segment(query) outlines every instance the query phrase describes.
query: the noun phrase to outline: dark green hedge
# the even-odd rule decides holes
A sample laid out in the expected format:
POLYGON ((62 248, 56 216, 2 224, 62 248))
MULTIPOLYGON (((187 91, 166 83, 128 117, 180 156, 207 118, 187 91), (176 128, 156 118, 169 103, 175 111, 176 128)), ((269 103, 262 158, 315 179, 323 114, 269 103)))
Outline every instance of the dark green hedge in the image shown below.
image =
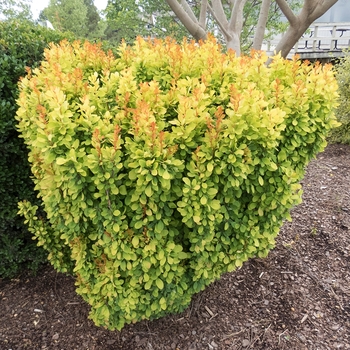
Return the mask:
POLYGON ((0 278, 10 278, 18 274, 24 266, 35 270, 41 262, 46 261, 45 252, 40 248, 36 247, 36 242, 32 241, 31 237, 23 223, 23 218, 17 216, 18 209, 17 204, 20 200, 27 199, 38 203, 31 178, 31 174, 27 159, 28 153, 23 141, 19 138, 16 130, 14 117, 17 109, 16 100, 18 96, 18 89, 17 85, 19 78, 26 75, 25 66, 33 68, 39 65, 45 49, 49 42, 58 42, 71 34, 61 33, 28 22, 18 21, 0 21, 0 148, 1 152, 0 165, 0 278))

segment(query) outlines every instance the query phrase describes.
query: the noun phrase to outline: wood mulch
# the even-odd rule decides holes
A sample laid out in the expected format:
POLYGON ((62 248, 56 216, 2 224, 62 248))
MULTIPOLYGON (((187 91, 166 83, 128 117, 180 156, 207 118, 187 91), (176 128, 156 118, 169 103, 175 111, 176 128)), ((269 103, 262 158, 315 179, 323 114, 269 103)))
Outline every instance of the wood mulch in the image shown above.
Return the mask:
POLYGON ((189 308, 181 314, 171 315, 158 320, 148 321, 126 326, 121 332, 111 331, 96 327, 88 318, 89 307, 75 292, 74 281, 72 277, 57 273, 49 266, 43 267, 36 276, 24 275, 10 281, 0 281, 0 350, 40 349, 89 350, 139 349, 182 350, 274 349, 303 350, 350 349, 350 146, 331 145, 309 165, 306 176, 302 183, 304 188, 303 203, 292 211, 293 222, 283 225, 275 247, 266 259, 253 259, 244 264, 242 268, 224 276, 201 293, 195 296, 189 308))

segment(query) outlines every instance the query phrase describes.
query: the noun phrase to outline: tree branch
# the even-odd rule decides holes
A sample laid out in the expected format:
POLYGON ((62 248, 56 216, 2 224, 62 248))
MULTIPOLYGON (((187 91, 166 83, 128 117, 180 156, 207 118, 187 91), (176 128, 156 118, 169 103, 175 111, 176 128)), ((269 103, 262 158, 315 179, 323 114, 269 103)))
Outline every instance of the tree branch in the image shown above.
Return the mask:
POLYGON ((222 5, 222 2, 219 0, 212 0, 212 9, 215 13, 216 19, 219 23, 220 21, 227 29, 228 23, 228 21, 222 5))
POLYGON ((268 19, 269 12, 271 3, 271 0, 262 0, 262 2, 258 21, 255 33, 252 47, 257 50, 261 50, 262 44, 264 37, 266 26, 268 19))
POLYGON ((189 16, 194 22, 198 22, 198 21, 190 6, 188 4, 186 0, 181 0, 181 4, 183 8, 189 16))
MULTIPOLYGON (((314 18, 313 21, 320 17, 321 16, 333 6, 334 4, 338 2, 338 0, 325 0, 327 1, 323 1, 320 5, 320 2, 318 2, 316 7, 314 8, 310 14, 311 17, 314 18)), ((311 1, 309 0, 305 0, 305 5, 309 2, 311 1)))
POLYGON ((229 29, 230 31, 234 31, 237 35, 240 35, 241 29, 242 31, 243 19, 243 12, 244 6, 247 1, 248 0, 236 0, 236 1, 232 10, 231 14, 231 18, 229 24, 229 29))
POLYGON ((230 35, 228 31, 227 32, 228 22, 226 26, 218 19, 215 12, 209 4, 208 3, 208 8, 214 19, 218 25, 223 34, 226 38, 226 39, 230 37, 230 35))
MULTIPOLYGON (((276 0, 276 2, 280 8, 282 12, 286 17, 290 24, 293 26, 297 24, 297 18, 293 12, 290 8, 288 4, 285 0, 276 0)), ((307 1, 309 0, 305 0, 305 4, 307 1)), ((315 0, 311 0, 313 1, 315 0)))
POLYGON ((204 30, 206 27, 206 19, 208 3, 208 0, 202 0, 201 3, 200 13, 199 18, 199 24, 204 30))
POLYGON ((200 26, 196 18, 195 22, 180 4, 179 4, 177 0, 166 0, 168 4, 173 11, 182 23, 190 33, 196 40, 205 40, 207 36, 207 35, 206 31, 200 26))
MULTIPOLYGON (((335 4, 339 0, 304 0, 304 5, 299 15, 295 17, 297 22, 293 23, 290 23, 290 26, 287 31, 278 44, 276 48, 276 53, 281 53, 282 57, 286 57, 295 44, 300 38, 303 34, 314 21, 326 12, 329 8, 335 4)), ((275 0, 280 6, 280 2, 285 2, 285 0, 275 0)))
POLYGON ((314 7, 317 6, 318 0, 316 0, 316 3, 315 0, 309 1, 311 0, 304 0, 304 2, 303 9, 304 9, 309 13, 311 13, 312 12, 314 7))

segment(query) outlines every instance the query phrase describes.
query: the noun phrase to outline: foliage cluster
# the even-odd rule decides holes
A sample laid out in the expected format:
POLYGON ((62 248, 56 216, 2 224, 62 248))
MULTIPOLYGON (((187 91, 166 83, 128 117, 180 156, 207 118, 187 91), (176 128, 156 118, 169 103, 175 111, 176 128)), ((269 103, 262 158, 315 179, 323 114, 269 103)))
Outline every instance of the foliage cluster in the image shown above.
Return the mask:
POLYGON ((105 23, 101 18, 93 0, 50 0, 48 6, 40 13, 39 20, 49 20, 55 29, 61 31, 70 31, 78 38, 88 38, 89 40, 100 39, 103 35, 105 28, 105 23))
POLYGON ((172 40, 144 40, 139 37, 133 46, 120 45, 118 58, 104 52, 96 45, 64 42, 47 50, 41 67, 22 80, 17 117, 19 130, 30 150, 29 157, 37 188, 48 218, 39 217, 35 203, 21 202, 20 209, 39 244, 48 250, 51 263, 60 271, 72 271, 76 276, 77 291, 92 306, 90 316, 96 324, 120 330, 125 324, 181 311, 189 304, 191 297, 228 271, 232 271, 253 256, 264 257, 275 244, 275 240, 284 219, 289 218, 289 209, 301 201, 300 179, 309 160, 325 147, 325 135, 336 123, 333 111, 337 94, 337 85, 330 66, 313 66, 275 57, 270 66, 266 66, 267 57, 263 53, 253 52, 251 57, 236 57, 232 51, 223 54, 213 38, 199 44, 185 41, 179 46, 172 40))
POLYGON ((22 140, 18 138, 18 134, 15 127, 16 100, 18 96, 18 88, 17 84, 20 77, 26 75, 25 66, 34 67, 39 66, 45 48, 50 41, 59 42, 65 36, 44 28, 35 26, 26 21, 0 21, 0 147, 1 151, 0 164, 0 254, 0 277, 13 277, 20 271, 23 264, 35 270, 39 263, 45 260, 44 250, 37 248, 21 218, 16 215, 18 209, 17 204, 19 200, 27 199, 38 203, 31 178, 30 168, 28 162, 28 152, 22 140))
POLYGON ((331 131, 329 137, 329 141, 335 143, 339 143, 350 144, 350 52, 347 52, 347 55, 339 61, 339 62, 336 66, 336 76, 339 88, 339 105, 336 110, 336 114, 338 121, 340 121, 342 125, 336 128, 331 131))
POLYGON ((0 0, 0 16, 2 20, 6 19, 11 20, 15 19, 22 20, 31 20, 32 16, 30 6, 30 0, 0 0))
POLYGON ((128 0, 109 0, 108 5, 105 11, 108 27, 105 33, 106 39, 112 42, 120 43, 122 39, 128 42, 132 43, 138 36, 163 38, 169 36, 181 41, 183 37, 190 35, 186 29, 176 17, 170 8, 166 1, 152 0, 154 1, 142 0, 137 2, 128 0))

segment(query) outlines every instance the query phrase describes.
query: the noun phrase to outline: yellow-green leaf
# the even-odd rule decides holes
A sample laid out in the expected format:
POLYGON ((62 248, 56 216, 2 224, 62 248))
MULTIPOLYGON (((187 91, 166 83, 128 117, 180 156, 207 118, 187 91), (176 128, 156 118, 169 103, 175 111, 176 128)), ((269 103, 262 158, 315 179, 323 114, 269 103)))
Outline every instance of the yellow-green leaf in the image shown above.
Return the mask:
POLYGON ((139 244, 139 239, 136 235, 134 238, 133 236, 132 243, 133 247, 134 245, 134 248, 137 248, 139 244))
POLYGON ((158 278, 156 281, 157 288, 158 287, 161 291, 164 287, 164 284, 162 280, 158 278))
POLYGON ((258 180, 260 185, 263 186, 264 182, 263 178, 260 176, 259 175, 258 180))

